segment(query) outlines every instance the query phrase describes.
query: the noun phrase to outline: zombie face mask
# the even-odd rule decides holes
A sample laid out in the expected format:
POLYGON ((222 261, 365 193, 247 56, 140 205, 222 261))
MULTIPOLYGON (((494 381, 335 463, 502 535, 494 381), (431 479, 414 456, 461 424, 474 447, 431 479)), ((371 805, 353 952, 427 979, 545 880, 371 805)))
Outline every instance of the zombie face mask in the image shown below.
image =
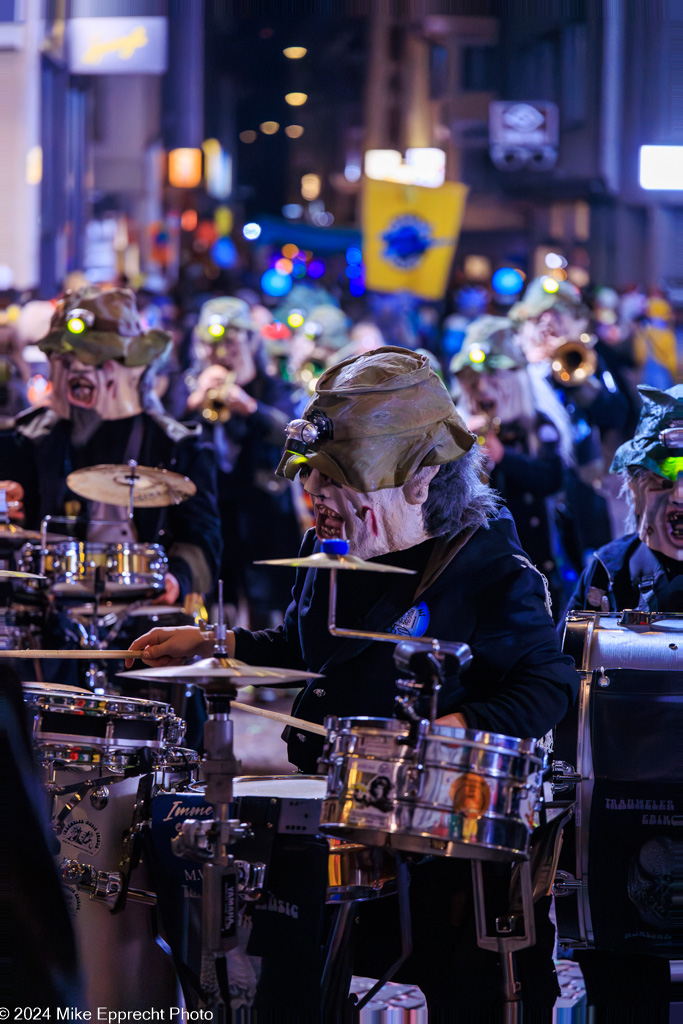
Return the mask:
POLYGON ((109 360, 98 366, 87 365, 73 356, 53 356, 51 360, 53 385, 54 405, 57 411, 66 418, 70 418, 70 409, 73 407, 90 411, 102 420, 111 421, 130 417, 142 412, 140 397, 140 380, 145 370, 145 366, 127 367, 117 360, 109 360))
POLYGON ((644 471, 629 481, 629 486, 634 499, 640 539, 650 548, 678 561, 683 561, 683 458, 673 458, 662 461, 658 472, 644 471))

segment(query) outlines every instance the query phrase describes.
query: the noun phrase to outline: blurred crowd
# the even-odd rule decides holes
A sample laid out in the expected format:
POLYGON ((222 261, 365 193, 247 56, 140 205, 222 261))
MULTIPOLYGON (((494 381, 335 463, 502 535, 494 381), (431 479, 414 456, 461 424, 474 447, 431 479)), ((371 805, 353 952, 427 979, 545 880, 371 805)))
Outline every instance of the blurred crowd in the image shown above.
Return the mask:
MULTIPOLYGON (((289 578, 252 564, 259 559, 295 556, 302 532, 312 523, 302 490, 275 476, 287 422, 302 413, 324 368, 386 344, 425 350, 485 452, 487 477, 512 511, 524 550, 548 580, 555 619, 561 619, 577 580, 594 551, 624 533, 629 510, 616 479, 607 474, 615 449, 633 434, 641 408, 640 384, 664 391, 675 381, 677 352, 672 307, 662 294, 648 296, 635 287, 620 293, 608 287, 580 289, 551 273, 529 281, 522 295, 508 301, 480 286, 466 285, 453 295, 449 315, 406 296, 374 296, 348 313, 325 287, 299 282, 279 301, 239 287, 230 294, 208 294, 144 286, 133 294, 125 286, 117 290, 119 305, 110 310, 112 337, 126 337, 125 320, 140 315, 135 331, 143 338, 170 337, 170 343, 148 344, 143 357, 129 357, 128 349, 73 350, 87 367, 118 363, 145 366, 134 384, 140 400, 99 417, 127 421, 140 413, 153 417, 164 438, 183 439, 170 424, 185 424, 194 438, 188 473, 207 457, 213 463, 203 476, 205 511, 194 505, 198 557, 179 545, 173 586, 166 588, 171 604, 197 589, 214 598, 217 578, 223 579, 229 622, 260 629, 280 620, 288 599, 289 578)), ((89 310, 99 292, 80 275, 70 275, 63 295, 49 302, 18 294, 7 282, 0 294, 0 428, 5 438, 30 437, 47 428, 36 410, 58 411, 64 397, 55 361, 69 354, 46 345, 55 317, 89 310)), ((84 453, 79 464, 120 462, 133 448, 152 460, 151 442, 131 429, 116 445, 105 443, 85 421, 72 419, 70 443, 84 453)), ((71 389, 84 409, 93 385, 86 372, 71 389)), ((0 475, 16 481, 17 469, 9 465, 0 475)), ((32 518, 55 511, 37 503, 32 518)))

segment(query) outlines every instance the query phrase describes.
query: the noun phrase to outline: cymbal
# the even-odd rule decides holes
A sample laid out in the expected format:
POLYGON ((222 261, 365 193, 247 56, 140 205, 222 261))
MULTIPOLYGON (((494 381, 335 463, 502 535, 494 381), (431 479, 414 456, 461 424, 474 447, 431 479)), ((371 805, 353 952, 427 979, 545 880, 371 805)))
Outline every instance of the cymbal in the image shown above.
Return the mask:
MULTIPOLYGON (((40 531, 29 530, 11 523, 0 523, 0 548, 5 547, 18 548, 29 542, 40 542, 42 538, 40 531)), ((70 539, 66 536, 52 533, 46 533, 46 543, 55 543, 70 539)))
POLYGON ((272 668, 249 665, 237 659, 210 657, 186 665, 157 667, 118 673, 121 678, 148 681, 202 685, 218 683, 231 683, 236 680, 236 686, 267 685, 302 681, 322 677, 317 673, 280 668, 272 668))
POLYGON ((253 563, 259 565, 283 566, 296 568, 335 569, 369 571, 385 573, 415 574, 414 570, 384 564, 365 561, 357 557, 348 555, 332 555, 324 552, 320 552, 307 556, 279 559, 261 560, 253 563))
MULTIPOLYGON (((117 506, 128 507, 130 495, 129 479, 132 469, 126 464, 102 464, 77 470, 68 475, 67 484, 72 491, 82 497, 117 506)), ((188 477, 163 469, 138 466, 133 471, 136 478, 133 489, 133 503, 135 507, 159 507, 179 504, 196 493, 196 486, 188 477)))
POLYGON ((6 570, 0 570, 0 578, 9 578, 30 579, 43 580, 47 578, 41 575, 25 572, 6 570))

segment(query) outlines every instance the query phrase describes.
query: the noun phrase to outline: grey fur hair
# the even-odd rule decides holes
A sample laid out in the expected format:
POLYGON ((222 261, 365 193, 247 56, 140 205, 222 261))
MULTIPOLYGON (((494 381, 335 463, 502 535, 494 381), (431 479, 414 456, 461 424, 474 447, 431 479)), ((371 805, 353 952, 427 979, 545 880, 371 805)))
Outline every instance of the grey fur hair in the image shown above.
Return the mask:
POLYGON ((619 497, 624 500, 627 506, 627 512, 624 522, 624 533, 630 533, 637 532, 639 526, 638 519, 635 508, 635 498, 630 483, 648 471, 644 467, 630 466, 618 474, 621 480, 621 485, 619 493, 619 497))
POLYGON ((438 472, 430 482, 427 499, 422 507, 423 520, 426 532, 432 537, 456 533, 471 527, 488 527, 488 521, 496 516, 502 502, 496 491, 483 481, 486 456, 482 447, 476 444, 458 460, 440 465, 438 472))

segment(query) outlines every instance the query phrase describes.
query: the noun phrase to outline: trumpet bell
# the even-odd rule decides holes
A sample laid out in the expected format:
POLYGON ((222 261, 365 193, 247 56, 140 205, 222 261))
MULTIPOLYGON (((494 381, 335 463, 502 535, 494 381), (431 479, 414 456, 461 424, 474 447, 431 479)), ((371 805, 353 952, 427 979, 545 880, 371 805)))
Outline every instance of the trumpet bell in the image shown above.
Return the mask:
POLYGON ((553 376, 561 385, 570 387, 582 385, 596 373, 598 362, 597 355, 592 345, 580 341, 569 341, 558 347, 551 360, 551 369, 553 376))

